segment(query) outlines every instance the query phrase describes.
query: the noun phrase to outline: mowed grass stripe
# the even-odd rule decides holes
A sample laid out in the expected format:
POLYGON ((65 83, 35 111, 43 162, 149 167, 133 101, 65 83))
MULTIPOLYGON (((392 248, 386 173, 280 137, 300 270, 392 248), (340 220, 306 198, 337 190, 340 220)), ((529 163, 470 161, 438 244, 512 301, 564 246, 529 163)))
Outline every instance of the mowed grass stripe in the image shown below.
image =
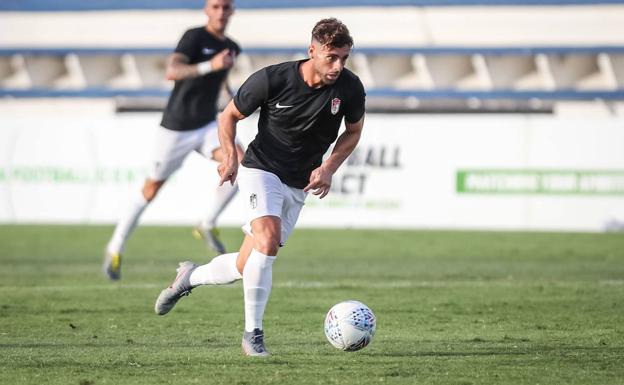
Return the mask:
MULTIPOLYGON (((489 280, 487 281, 440 281, 418 282, 405 281, 391 282, 359 282, 349 281, 339 282, 309 281, 296 281, 274 282, 272 287, 277 288, 309 289, 372 288, 383 289, 402 288, 451 288, 524 287, 546 287, 573 288, 581 286, 620 286, 624 285, 624 280, 574 281, 549 281, 531 282, 511 280, 489 280)), ((113 283, 101 283, 103 284, 71 285, 53 285, 19 286, 19 291, 61 291, 84 290, 116 290, 125 289, 130 290, 134 289, 143 290, 163 289, 166 285, 162 283, 143 283, 139 284, 113 283)), ((230 285, 221 285, 218 287, 241 289, 240 283, 230 285)), ((0 286, 0 290, 12 291, 17 287, 0 286)))

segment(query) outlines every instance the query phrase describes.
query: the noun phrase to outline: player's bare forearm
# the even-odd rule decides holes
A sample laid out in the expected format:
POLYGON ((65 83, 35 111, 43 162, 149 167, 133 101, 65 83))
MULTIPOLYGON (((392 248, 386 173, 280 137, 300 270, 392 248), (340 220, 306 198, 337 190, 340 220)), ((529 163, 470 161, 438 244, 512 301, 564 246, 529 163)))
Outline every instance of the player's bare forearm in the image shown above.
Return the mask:
POLYGON ((362 117, 357 123, 346 123, 346 130, 339 137, 330 156, 317 168, 311 172, 309 183, 304 189, 305 192, 313 191, 312 193, 322 199, 330 192, 333 175, 350 154, 352 153, 360 139, 364 118, 362 117))
POLYGON ((236 125, 238 121, 245 118, 238 110, 231 100, 219 117, 219 122, 218 135, 222 152, 224 156, 222 162, 218 167, 218 171, 220 176, 220 185, 229 180, 232 185, 235 182, 239 164, 235 141, 236 133, 236 125))
POLYGON ((246 117, 240 113, 236 107, 233 101, 230 101, 219 117, 219 125, 218 134, 221 148, 226 157, 236 155, 235 143, 236 131, 236 125, 238 121, 243 119, 246 117))
POLYGON ((337 171, 337 170, 353 151, 360 139, 364 121, 364 115, 357 123, 345 123, 346 129, 338 138, 331 154, 323 163, 322 167, 324 167, 333 174, 337 171))

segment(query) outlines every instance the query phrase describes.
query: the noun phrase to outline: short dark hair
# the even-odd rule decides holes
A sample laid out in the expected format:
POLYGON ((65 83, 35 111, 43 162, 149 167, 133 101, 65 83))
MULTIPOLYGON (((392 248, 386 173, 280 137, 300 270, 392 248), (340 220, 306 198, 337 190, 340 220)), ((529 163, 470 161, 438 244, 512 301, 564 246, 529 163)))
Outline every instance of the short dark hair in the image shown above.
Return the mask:
POLYGON ((346 46, 353 47, 353 40, 346 25, 336 18, 329 18, 327 19, 323 19, 316 23, 312 31, 312 39, 318 41, 321 45, 325 45, 338 48, 346 46))

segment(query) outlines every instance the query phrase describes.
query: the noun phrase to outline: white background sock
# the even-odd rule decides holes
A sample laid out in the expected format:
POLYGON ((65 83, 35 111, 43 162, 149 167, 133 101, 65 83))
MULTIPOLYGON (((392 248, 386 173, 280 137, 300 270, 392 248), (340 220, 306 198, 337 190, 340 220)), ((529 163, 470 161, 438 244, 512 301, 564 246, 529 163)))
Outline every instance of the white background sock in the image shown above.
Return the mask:
POLYGON ((268 256, 253 249, 247 261, 243 270, 243 280, 245 311, 245 330, 249 332, 256 328, 263 330, 262 322, 265 309, 270 293, 272 285, 272 265, 276 257, 274 256, 268 256))
POLYGON ((238 252, 234 253, 223 254, 214 258, 207 264, 198 267, 190 274, 190 284, 194 287, 200 285, 211 285, 228 284, 242 278, 236 266, 236 263, 238 252))
POLYGON ((107 251, 111 253, 122 253, 124 250, 126 242, 136 227, 140 217, 149 203, 144 197, 142 191, 138 194, 133 196, 126 210, 118 222, 115 229, 112 237, 107 246, 107 251))
POLYGON ((225 208, 235 195, 238 190, 237 183, 233 186, 229 183, 225 183, 221 186, 217 186, 217 187, 214 193, 214 197, 212 206, 208 210, 206 218, 201 222, 201 228, 211 228, 215 227, 218 216, 222 213, 225 208))

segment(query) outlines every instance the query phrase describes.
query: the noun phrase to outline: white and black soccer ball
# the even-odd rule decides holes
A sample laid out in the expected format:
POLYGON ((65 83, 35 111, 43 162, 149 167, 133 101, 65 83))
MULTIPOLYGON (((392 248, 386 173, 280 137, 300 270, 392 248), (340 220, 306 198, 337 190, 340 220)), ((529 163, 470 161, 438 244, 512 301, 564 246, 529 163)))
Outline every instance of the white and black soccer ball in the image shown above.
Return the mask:
POLYGON ((329 342, 338 349, 345 351, 357 351, 363 349, 371 342, 376 330, 376 319, 374 314, 370 308, 361 302, 351 300, 338 303, 330 309, 325 318, 324 327, 325 334, 329 342))

